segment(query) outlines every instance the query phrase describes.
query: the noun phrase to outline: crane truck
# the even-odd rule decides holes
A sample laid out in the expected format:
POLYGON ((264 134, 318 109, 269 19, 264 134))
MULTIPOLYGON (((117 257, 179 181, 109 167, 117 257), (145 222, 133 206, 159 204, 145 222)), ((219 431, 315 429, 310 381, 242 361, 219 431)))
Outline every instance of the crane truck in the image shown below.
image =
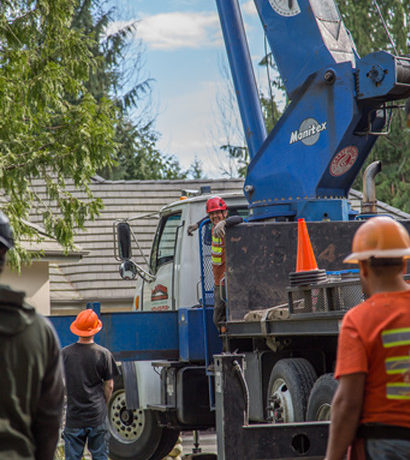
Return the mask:
MULTIPOLYGON (((175 202, 162 209, 147 270, 132 261, 132 224, 125 221, 117 223, 116 251, 124 278, 139 275, 133 313, 102 313, 105 327, 99 338, 122 363, 122 375, 109 406, 111 459, 162 459, 173 446, 180 431, 216 427, 219 459, 322 458, 325 450, 331 399, 337 383, 332 379, 339 326, 345 312, 363 299, 357 274, 343 270, 342 259, 349 252, 352 236, 364 217, 351 209, 347 194, 378 137, 388 128, 392 101, 410 97, 410 60, 382 50, 360 58, 333 0, 255 0, 257 11, 291 103, 270 133, 266 132, 238 0, 215 0, 233 78, 250 159, 242 195, 223 196, 231 212, 247 216, 247 222, 226 230, 226 287, 227 317, 225 330, 220 336, 212 322, 213 286, 210 257, 210 224, 204 220, 195 236, 187 236, 187 226, 204 216, 206 195, 175 202), (304 218, 320 269, 295 273, 298 219, 304 218)), ((64 345, 72 339, 67 337, 69 317, 52 318, 64 345)), ((369 175, 374 177, 378 166, 371 166, 369 175)))

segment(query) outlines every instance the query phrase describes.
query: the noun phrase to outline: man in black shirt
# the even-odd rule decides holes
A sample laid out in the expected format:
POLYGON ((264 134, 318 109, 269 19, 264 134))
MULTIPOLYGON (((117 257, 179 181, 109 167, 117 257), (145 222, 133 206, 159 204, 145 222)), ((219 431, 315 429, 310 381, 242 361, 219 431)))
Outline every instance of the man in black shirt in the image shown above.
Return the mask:
POLYGON ((88 308, 80 313, 70 327, 71 332, 79 336, 78 342, 64 348, 62 352, 66 379, 67 403, 66 423, 63 434, 65 445, 65 460, 81 460, 86 441, 88 440, 88 448, 94 460, 108 460, 108 432, 106 422, 107 404, 112 394, 114 384, 112 379, 119 373, 114 359, 110 351, 94 342, 94 336, 102 329, 102 323, 95 312, 88 308))
MULTIPOLYGON (((0 285, 0 353, 1 361, 0 384, 0 459, 53 460, 58 440, 64 397, 63 370, 59 342, 53 328, 48 320, 36 313, 35 309, 25 302, 25 293, 16 291, 5 285, 0 285)), ((3 270, 7 251, 14 246, 12 230, 7 217, 0 210, 0 274, 3 270)))

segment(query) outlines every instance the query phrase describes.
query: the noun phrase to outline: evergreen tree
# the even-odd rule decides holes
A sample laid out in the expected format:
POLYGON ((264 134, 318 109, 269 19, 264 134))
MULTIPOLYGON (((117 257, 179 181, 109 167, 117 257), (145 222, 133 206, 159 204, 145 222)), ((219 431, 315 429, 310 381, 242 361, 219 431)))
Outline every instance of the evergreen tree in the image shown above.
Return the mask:
MULTIPOLYGON (((1 208, 9 217, 14 228, 17 242, 23 237, 35 237, 36 231, 26 224, 31 209, 41 215, 45 230, 67 248, 72 245, 74 228, 83 226, 85 220, 95 217, 102 205, 101 201, 94 199, 87 185, 97 170, 111 165, 116 154, 115 128, 116 110, 110 99, 103 95, 97 100, 87 87, 91 70, 98 66, 97 59, 90 54, 91 42, 90 37, 71 26, 74 11, 72 0, 3 0, 0 4, 0 186, 5 196, 1 208), (38 179, 45 181, 46 197, 35 195, 29 185, 38 179), (84 199, 77 199, 70 193, 68 183, 84 191, 84 199), (50 202, 57 207, 57 212, 50 206, 50 202)), ((22 251, 10 251, 14 264, 18 265, 20 256, 26 258, 28 254, 22 251)))
MULTIPOLYGON (((246 177, 248 164, 249 164, 249 152, 247 146, 233 145, 231 144, 221 145, 220 149, 228 155, 228 157, 235 160, 237 172, 239 177, 246 177)), ((272 129, 281 116, 281 112, 278 108, 274 99, 261 93, 260 96, 260 100, 265 123, 268 134, 272 129)), ((265 63, 260 65, 266 65, 265 63)))
POLYGON ((139 79, 142 60, 142 51, 137 45, 131 43, 136 23, 127 25, 116 31, 107 34, 107 28, 115 14, 115 8, 104 10, 105 4, 95 0, 77 0, 77 5, 72 25, 76 29, 83 31, 90 39, 91 44, 90 51, 96 60, 97 64, 91 71, 87 87, 97 100, 102 97, 110 97, 118 109, 115 124, 116 129, 115 139, 119 147, 117 151, 115 164, 101 169, 98 173, 103 177, 111 179, 180 179, 186 177, 187 173, 182 170, 175 156, 162 154, 156 146, 159 135, 153 129, 153 121, 143 109, 144 98, 150 93, 152 80, 148 79, 139 79))
MULTIPOLYGON (((406 127, 406 118, 403 110, 394 110, 389 136, 380 136, 364 166, 375 160, 382 160, 382 171, 376 178, 376 194, 377 198, 405 211, 410 213, 410 164, 408 160, 410 156, 410 136, 409 131, 406 127)), ((377 50, 386 50, 394 54, 394 50, 386 33, 373 2, 357 2, 350 0, 339 0, 339 7, 347 28, 350 30, 359 53, 362 56, 377 50)), ((408 50, 410 26, 409 22, 410 14, 410 0, 385 0, 380 2, 380 8, 398 55, 406 55, 408 50)), ((358 176, 354 184, 355 188, 361 189, 362 177, 358 176)))
POLYGON ((192 179, 205 179, 206 177, 203 173, 202 166, 202 162, 195 156, 194 160, 190 166, 190 167, 187 172, 187 177, 191 178, 192 179))

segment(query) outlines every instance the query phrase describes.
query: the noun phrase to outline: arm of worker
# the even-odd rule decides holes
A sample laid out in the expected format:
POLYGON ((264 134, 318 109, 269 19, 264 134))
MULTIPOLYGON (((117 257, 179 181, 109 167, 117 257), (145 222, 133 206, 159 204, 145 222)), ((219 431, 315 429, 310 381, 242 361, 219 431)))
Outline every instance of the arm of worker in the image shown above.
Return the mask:
POLYGON ((243 218, 242 217, 238 215, 234 215, 229 217, 222 221, 218 222, 215 227, 214 230, 215 237, 222 238, 225 236, 225 232, 226 228, 230 228, 243 222, 243 218))
POLYGON ((114 387, 114 378, 120 373, 114 358, 110 351, 106 349, 106 364, 105 369, 102 375, 102 379, 104 383, 104 395, 106 403, 108 403, 112 395, 114 387))
POLYGON ((362 409, 365 383, 366 377, 366 373, 356 373, 358 374, 345 375, 340 377, 338 387, 332 402, 331 411, 331 416, 330 433, 328 441, 326 456, 326 460, 342 460, 344 457, 350 444, 354 440, 359 423, 362 409))
POLYGON ((64 394, 63 369, 59 342, 53 328, 47 319, 47 323, 45 328, 47 348, 44 353, 48 356, 47 361, 36 411, 33 417, 32 430, 35 447, 35 456, 36 460, 53 460, 55 451, 57 445, 63 408, 64 394))
POLYGON ((193 236, 193 232, 197 230, 202 222, 209 218, 208 217, 208 216, 203 217, 205 218, 200 219, 197 223, 191 224, 188 226, 187 231, 188 236, 193 236))
POLYGON ((107 405, 112 395, 114 387, 114 380, 112 379, 108 379, 110 380, 104 381, 104 394, 107 405))

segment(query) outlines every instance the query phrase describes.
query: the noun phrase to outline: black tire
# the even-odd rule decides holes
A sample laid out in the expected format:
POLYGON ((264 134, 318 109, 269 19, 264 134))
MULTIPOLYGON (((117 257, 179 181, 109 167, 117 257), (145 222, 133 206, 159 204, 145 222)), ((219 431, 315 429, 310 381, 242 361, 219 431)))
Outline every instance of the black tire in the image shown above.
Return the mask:
POLYGON ((169 429, 167 428, 163 428, 161 439, 159 444, 155 453, 150 460, 161 460, 169 454, 176 444, 180 434, 178 430, 169 429))
POLYGON ((108 423, 110 436, 109 443, 109 455, 111 460, 128 460, 133 459, 146 460, 157 459, 154 456, 160 447, 164 429, 159 426, 154 412, 150 410, 145 410, 139 409, 132 411, 127 409, 125 403, 125 393, 123 381, 121 376, 114 380, 114 390, 111 398, 108 404, 108 423))
POLYGON ((333 378, 333 374, 327 373, 318 378, 313 387, 309 398, 306 419, 309 421, 330 421, 330 413, 331 403, 339 383, 333 378))
POLYGON ((316 373, 312 365, 306 359, 300 358, 293 358, 279 360, 272 369, 268 386, 267 403, 268 419, 276 423, 286 423, 301 422, 305 420, 307 405, 310 392, 317 377, 316 373))

